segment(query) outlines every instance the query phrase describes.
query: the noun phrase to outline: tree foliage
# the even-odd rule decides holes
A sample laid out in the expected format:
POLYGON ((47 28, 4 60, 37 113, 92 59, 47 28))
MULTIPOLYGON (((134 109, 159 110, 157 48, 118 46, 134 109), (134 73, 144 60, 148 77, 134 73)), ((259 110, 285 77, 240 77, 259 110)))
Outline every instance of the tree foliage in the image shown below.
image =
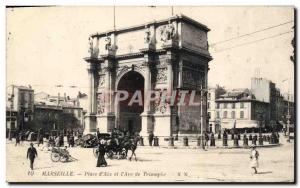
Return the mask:
POLYGON ((54 129, 60 129, 58 130, 67 129, 72 129, 79 128, 81 125, 79 120, 73 114, 60 111, 36 111, 34 114, 33 120, 29 122, 29 126, 28 126, 32 131, 36 131, 41 128, 46 131, 49 131, 54 129))

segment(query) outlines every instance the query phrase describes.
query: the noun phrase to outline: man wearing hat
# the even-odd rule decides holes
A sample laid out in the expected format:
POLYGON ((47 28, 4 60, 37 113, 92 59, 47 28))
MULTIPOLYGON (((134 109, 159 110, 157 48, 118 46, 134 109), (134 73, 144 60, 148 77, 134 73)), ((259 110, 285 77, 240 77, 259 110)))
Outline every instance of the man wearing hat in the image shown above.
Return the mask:
POLYGON ((30 143, 30 146, 27 151, 27 160, 29 157, 30 161, 30 167, 32 171, 33 169, 33 165, 35 157, 37 157, 37 155, 38 155, 36 150, 33 146, 33 143, 30 143))

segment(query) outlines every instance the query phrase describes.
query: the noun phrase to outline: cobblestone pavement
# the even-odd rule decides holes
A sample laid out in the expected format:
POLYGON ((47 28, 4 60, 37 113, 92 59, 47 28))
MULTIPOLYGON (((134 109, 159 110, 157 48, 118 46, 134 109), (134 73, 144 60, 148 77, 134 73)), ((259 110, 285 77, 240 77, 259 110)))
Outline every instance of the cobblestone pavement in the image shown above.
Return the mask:
POLYGON ((7 148, 6 153, 7 159, 7 181, 20 182, 34 181, 41 182, 52 182, 56 181, 61 182, 76 182, 80 181, 93 182, 102 182, 106 181, 111 182, 123 182, 127 181, 140 182, 144 181, 151 182, 165 182, 169 181, 182 182, 281 182, 290 182, 294 181, 294 143, 287 143, 283 137, 281 137, 281 145, 277 147, 263 148, 257 148, 260 154, 259 163, 259 174, 253 174, 249 166, 249 149, 209 149, 206 151, 199 149, 186 149, 182 148, 174 149, 152 147, 146 146, 139 146, 136 152, 137 156, 137 161, 130 161, 126 159, 120 160, 115 159, 111 160, 107 159, 108 167, 96 168, 96 159, 93 154, 92 149, 88 148, 69 148, 70 154, 79 161, 69 162, 51 162, 49 151, 41 151, 42 147, 37 147, 39 156, 35 162, 35 171, 29 170, 29 162, 26 158, 26 151, 30 143, 26 142, 21 146, 15 147, 13 142, 7 140, 7 148))

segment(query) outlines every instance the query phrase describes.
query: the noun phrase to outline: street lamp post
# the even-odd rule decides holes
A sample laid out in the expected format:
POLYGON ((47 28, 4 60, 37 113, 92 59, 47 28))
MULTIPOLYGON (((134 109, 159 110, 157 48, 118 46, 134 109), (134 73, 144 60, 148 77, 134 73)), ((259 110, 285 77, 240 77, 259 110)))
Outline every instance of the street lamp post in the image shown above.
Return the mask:
POLYGON ((27 112, 28 106, 27 102, 26 104, 25 102, 24 107, 22 104, 21 109, 22 123, 21 129, 22 131, 25 127, 25 124, 28 120, 27 114, 25 114, 29 112, 27 112))
POLYGON ((287 134, 288 138, 287 141, 290 142, 290 120, 291 116, 290 113, 289 98, 289 92, 288 94, 288 99, 287 104, 288 102, 287 116, 287 134))
MULTIPOLYGON (((288 91, 287 96, 288 94, 287 99, 287 106, 288 106, 286 118, 287 120, 287 134, 288 138, 287 140, 289 143, 290 139, 290 120, 291 116, 290 113, 289 98, 289 82, 287 82, 288 84, 288 91)), ((290 80, 292 78, 289 78, 282 80, 282 84, 283 83, 290 80)))
POLYGON ((260 112, 259 115, 259 145, 263 145, 262 131, 261 131, 263 120, 264 119, 263 116, 263 112, 260 112))
POLYGON ((207 89, 202 88, 202 87, 201 85, 200 92, 200 109, 201 107, 200 116, 200 121, 201 129, 200 127, 201 131, 200 133, 201 135, 201 143, 202 149, 205 149, 204 142, 204 112, 203 114, 204 109, 204 105, 203 105, 205 93, 207 92, 207 89))

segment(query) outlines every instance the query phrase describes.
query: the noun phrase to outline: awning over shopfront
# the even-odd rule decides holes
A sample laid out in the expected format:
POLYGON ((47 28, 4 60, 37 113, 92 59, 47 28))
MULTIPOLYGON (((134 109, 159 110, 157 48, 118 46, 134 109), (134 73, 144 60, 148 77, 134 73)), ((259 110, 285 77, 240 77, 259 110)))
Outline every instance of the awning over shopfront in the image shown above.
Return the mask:
POLYGON ((258 125, 257 121, 253 120, 233 120, 225 121, 225 120, 221 122, 221 128, 224 129, 242 128, 257 128, 258 126, 258 125))

